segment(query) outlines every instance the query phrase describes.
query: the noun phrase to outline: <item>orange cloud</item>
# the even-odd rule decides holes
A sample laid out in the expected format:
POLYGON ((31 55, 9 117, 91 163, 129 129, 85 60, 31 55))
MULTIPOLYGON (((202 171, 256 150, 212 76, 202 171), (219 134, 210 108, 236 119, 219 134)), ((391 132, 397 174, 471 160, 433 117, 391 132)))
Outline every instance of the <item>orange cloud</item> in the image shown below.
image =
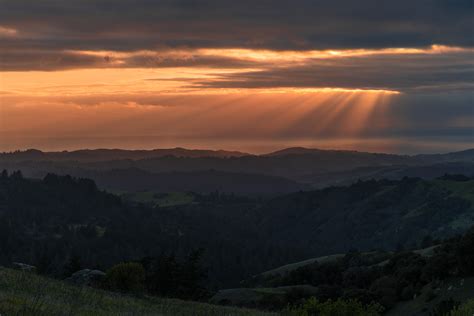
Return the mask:
POLYGON ((0 24, 0 37, 12 37, 17 35, 18 33, 18 31, 16 29, 2 26, 0 24))

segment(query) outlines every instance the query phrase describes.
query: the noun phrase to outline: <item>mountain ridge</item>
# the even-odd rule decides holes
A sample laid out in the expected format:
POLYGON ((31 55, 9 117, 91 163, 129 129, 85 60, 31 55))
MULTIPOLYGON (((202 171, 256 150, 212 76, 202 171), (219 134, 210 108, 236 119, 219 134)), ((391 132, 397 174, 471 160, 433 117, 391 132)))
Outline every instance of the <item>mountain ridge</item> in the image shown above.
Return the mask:
POLYGON ((414 158, 457 157, 474 157, 474 148, 468 148, 464 150, 443 153, 421 154, 402 154, 341 149, 327 149, 303 147, 289 147, 266 153, 258 154, 232 150, 216 149, 192 149, 180 147, 172 148, 138 149, 103 148, 56 151, 44 151, 34 148, 9 152, 0 152, 0 159, 11 158, 25 158, 29 159, 40 158, 51 158, 64 160, 74 158, 90 159, 95 155, 97 160, 104 160, 111 159, 111 155, 117 155, 113 159, 117 160, 124 159, 131 159, 135 160, 171 156, 177 157, 196 158, 211 157, 224 158, 254 156, 261 157, 270 157, 292 155, 301 155, 332 154, 379 155, 414 158))

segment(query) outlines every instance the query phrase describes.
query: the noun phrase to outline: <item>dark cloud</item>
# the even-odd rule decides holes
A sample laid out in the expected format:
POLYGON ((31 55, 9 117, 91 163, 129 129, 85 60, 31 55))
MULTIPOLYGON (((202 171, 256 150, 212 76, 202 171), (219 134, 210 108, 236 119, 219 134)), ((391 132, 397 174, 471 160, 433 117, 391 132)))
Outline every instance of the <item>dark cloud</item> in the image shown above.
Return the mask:
POLYGON ((203 0, 163 0, 159 1, 143 0, 0 0, 0 26, 18 31, 0 39, 0 70, 53 70, 83 68, 137 67, 172 67, 257 68, 261 71, 227 74, 219 80, 201 82, 201 87, 239 87, 254 88, 277 87, 314 87, 379 88, 401 90, 447 90, 472 89, 473 79, 472 51, 459 53, 353 57, 328 60, 314 60, 295 65, 278 65, 246 60, 235 56, 231 57, 193 54, 189 58, 171 57, 167 52, 174 49, 194 50, 198 48, 259 48, 279 50, 409 47, 428 47, 433 44, 464 47, 474 47, 473 0, 407 0, 393 1, 371 0, 349 1, 285 0, 203 0), (150 50, 156 54, 138 54, 121 58, 119 63, 117 57, 77 54, 77 50, 109 50, 119 52, 150 50))
POLYGON ((220 68, 244 68, 256 65, 252 62, 223 56, 206 56, 193 53, 162 51, 137 53, 126 56, 116 56, 113 52, 109 54, 105 52, 96 55, 92 54, 82 53, 79 51, 60 51, 30 48, 28 49, 10 49, 6 48, 1 52, 0 65, 0 70, 7 71, 25 71, 32 70, 49 71, 73 69, 86 68, 155 68, 178 67, 197 67, 220 68))
POLYGON ((0 4, 0 19, 1 23, 33 38, 53 39, 53 43, 62 48, 75 49, 87 46, 91 49, 141 49, 153 46, 223 47, 269 48, 274 49, 310 49, 372 47, 415 47, 439 44, 462 46, 474 45, 473 28, 473 2, 469 0, 403 0, 395 1, 365 0, 361 1, 273 0, 252 1, 248 0, 207 0, 203 1, 185 0, 152 1, 148 0, 55 0, 2 0, 0 4))
POLYGON ((368 89, 384 89, 416 92, 417 91, 446 91, 466 90, 471 91, 474 87, 474 65, 472 61, 473 52, 470 50, 462 52, 418 54, 371 55, 354 57, 342 57, 331 59, 313 59, 306 62, 302 65, 279 67, 272 67, 258 71, 243 72, 219 75, 220 79, 211 81, 202 81, 197 84, 203 87, 226 88, 265 88, 298 87, 308 88, 321 87, 330 87, 368 89))

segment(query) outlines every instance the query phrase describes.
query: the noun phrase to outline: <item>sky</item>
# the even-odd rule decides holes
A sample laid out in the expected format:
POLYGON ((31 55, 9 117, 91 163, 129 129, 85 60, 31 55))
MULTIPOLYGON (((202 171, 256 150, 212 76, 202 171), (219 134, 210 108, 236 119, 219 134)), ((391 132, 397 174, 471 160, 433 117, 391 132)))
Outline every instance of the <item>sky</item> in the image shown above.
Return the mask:
POLYGON ((238 150, 257 153, 295 146, 400 153, 443 152, 474 148, 474 2, 470 0, 425 0, 409 1, 361 0, 357 1, 271 0, 176 0, 172 1, 130 0, 0 0, 0 151, 34 148, 51 151, 87 148, 115 148, 144 149, 178 147, 238 150))

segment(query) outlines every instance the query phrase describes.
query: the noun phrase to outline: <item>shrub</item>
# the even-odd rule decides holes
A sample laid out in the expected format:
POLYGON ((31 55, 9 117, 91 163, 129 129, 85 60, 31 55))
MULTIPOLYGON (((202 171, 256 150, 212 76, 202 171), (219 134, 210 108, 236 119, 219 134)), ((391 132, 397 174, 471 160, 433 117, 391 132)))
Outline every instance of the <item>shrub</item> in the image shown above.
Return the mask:
POLYGON ((394 306, 398 299, 397 294, 397 281, 394 277, 388 276, 383 276, 374 282, 371 286, 370 290, 376 294, 379 299, 378 300, 385 308, 389 309, 394 306))
POLYGON ((459 265, 463 273, 469 275, 474 273, 474 228, 471 228, 462 238, 459 242, 456 249, 459 265))
POLYGON ((415 290, 413 286, 413 285, 410 284, 403 288, 403 289, 400 296, 402 296, 399 298, 404 301, 413 299, 413 298, 415 294, 415 290))
POLYGON ((456 307, 452 310, 450 312, 448 315, 449 316, 470 316, 474 315, 474 299, 472 299, 461 305, 456 307))
POLYGON ((352 289, 348 289, 344 291, 343 299, 348 300, 356 300, 362 303, 363 304, 369 304, 372 302, 377 301, 377 297, 374 293, 369 290, 353 288, 352 289))
POLYGON ((144 288, 145 271, 142 265, 138 263, 122 263, 114 266, 106 272, 106 276, 105 283, 106 287, 112 290, 123 292, 141 292, 144 288))
POLYGON ((450 314, 450 311, 455 310, 460 304, 461 303, 455 301, 451 298, 447 300, 444 300, 438 303, 430 314, 430 315, 435 316, 445 316, 450 314))
POLYGON ((379 303, 372 303, 368 305, 364 305, 356 300, 346 300, 339 299, 335 301, 330 300, 323 302, 318 301, 315 297, 306 300, 305 303, 298 307, 290 308, 283 312, 283 315, 300 316, 377 316, 382 314, 383 308, 379 303))

